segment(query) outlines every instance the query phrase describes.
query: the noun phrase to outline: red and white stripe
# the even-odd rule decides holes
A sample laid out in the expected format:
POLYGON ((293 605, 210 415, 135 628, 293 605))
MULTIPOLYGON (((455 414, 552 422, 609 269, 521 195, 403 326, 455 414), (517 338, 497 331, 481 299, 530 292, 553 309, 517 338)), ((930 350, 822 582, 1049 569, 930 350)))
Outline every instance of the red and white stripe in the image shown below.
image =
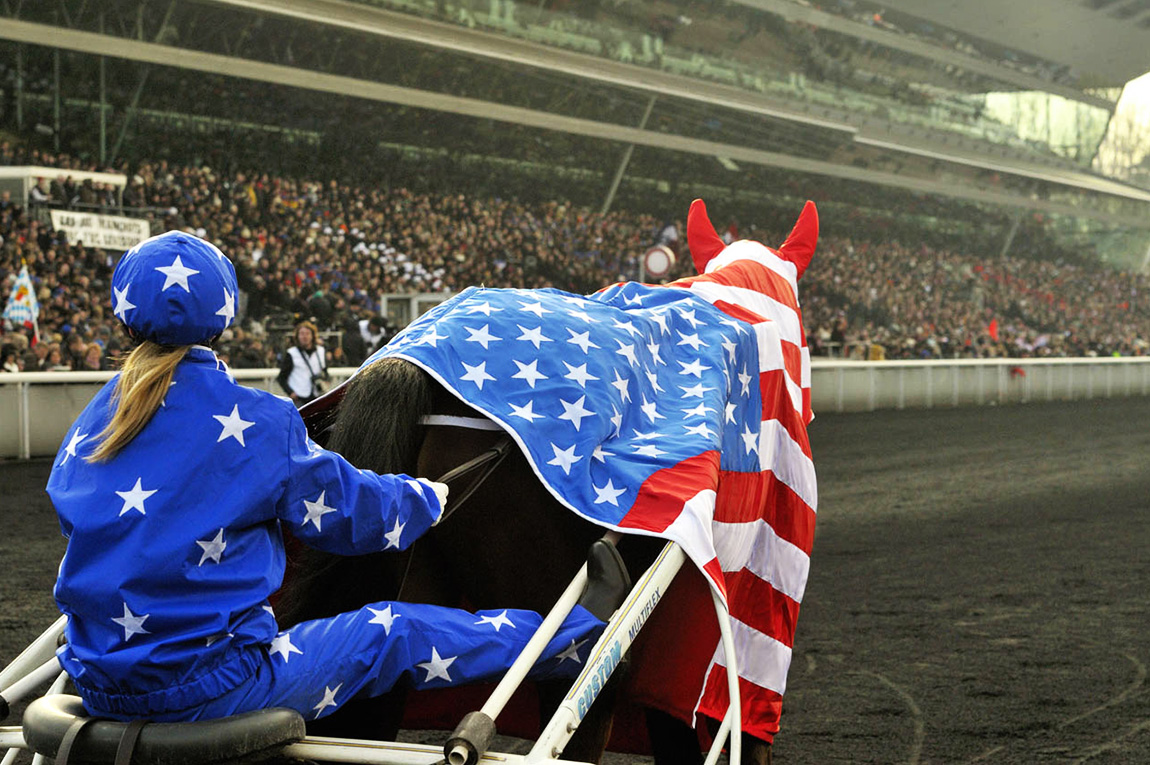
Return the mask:
MULTIPOLYGON (((757 440, 760 471, 756 474, 721 471, 711 532, 733 625, 745 731, 769 741, 777 731, 799 609, 807 581, 817 506, 817 483, 806 427, 810 420, 810 358, 796 292, 797 268, 757 242, 736 242, 711 259, 703 275, 677 281, 670 286, 688 289, 739 321, 746 322, 757 340, 763 417, 757 440)), ((715 649, 695 711, 721 720, 728 705, 725 655, 720 643, 715 649)))

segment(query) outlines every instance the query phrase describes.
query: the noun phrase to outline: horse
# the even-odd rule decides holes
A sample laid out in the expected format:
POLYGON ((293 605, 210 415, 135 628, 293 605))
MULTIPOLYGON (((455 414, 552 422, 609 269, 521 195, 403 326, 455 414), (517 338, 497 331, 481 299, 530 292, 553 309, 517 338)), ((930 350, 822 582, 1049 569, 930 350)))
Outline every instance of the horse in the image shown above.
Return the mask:
MULTIPOLYGON (((573 504, 541 479, 540 459, 475 402, 468 402, 440 376, 385 347, 345 383, 300 411, 314 438, 361 468, 447 480, 452 488, 444 520, 407 553, 341 558, 308 550, 293 557, 277 613, 283 626, 356 608, 374 600, 397 599, 483 609, 513 607, 547 611, 583 561, 589 546, 604 530, 571 510, 573 504)), ((688 218, 688 241, 699 275, 667 285, 697 292, 727 314, 739 334, 751 325, 759 349, 773 344, 780 363, 760 374, 765 386, 762 399, 779 399, 792 441, 809 453, 804 427, 809 420, 809 366, 794 285, 809 261, 817 239, 817 214, 809 201, 787 241, 775 251, 757 243, 724 244, 707 218, 704 204, 697 199, 688 218), (764 311, 793 306, 799 334, 779 340, 780 317, 763 316, 710 295, 740 269, 763 269, 737 290, 772 291, 764 311), (779 273, 764 271, 764 261, 779 273)), ((651 700, 661 676, 693 672, 706 675, 715 643, 685 654, 676 647, 683 607, 710 610, 710 590, 705 576, 685 566, 631 651, 638 678, 613 679, 607 698, 594 706, 563 754, 566 758, 597 762, 609 740, 615 695, 646 686, 633 697, 646 707, 643 714, 651 749, 659 765, 701 763, 700 736, 691 725, 691 710, 651 700)), ((399 688, 387 698, 354 703, 308 730, 321 735, 389 737, 398 730, 407 691, 399 688)), ((619 547, 633 578, 648 566, 664 543, 656 534, 626 535, 619 547)), ((806 527, 802 534, 813 538, 813 504, 803 504, 809 520, 783 519, 787 511, 771 508, 767 520, 785 538, 789 527, 806 527)), ((770 736, 744 736, 744 749, 757 764, 770 762, 770 736)), ((541 682, 539 696, 542 709, 552 708, 567 689, 541 682)), ((436 309, 418 321, 433 345, 448 338, 438 335, 436 309)), ((784 617, 792 640, 797 604, 788 602, 784 617)), ((485 347, 492 337, 486 324, 470 338, 485 347)), ((631 301, 626 285, 614 285, 616 302, 631 301)), ((541 333, 519 325, 538 350, 541 333)), ((582 380, 595 379, 583 364, 582 380)), ((727 383, 737 387, 732 366, 727 383)), ((787 493, 769 488, 767 498, 787 493)), ((392 344, 403 346, 403 333, 392 344)), ((574 338, 594 342, 569 330, 574 338)))

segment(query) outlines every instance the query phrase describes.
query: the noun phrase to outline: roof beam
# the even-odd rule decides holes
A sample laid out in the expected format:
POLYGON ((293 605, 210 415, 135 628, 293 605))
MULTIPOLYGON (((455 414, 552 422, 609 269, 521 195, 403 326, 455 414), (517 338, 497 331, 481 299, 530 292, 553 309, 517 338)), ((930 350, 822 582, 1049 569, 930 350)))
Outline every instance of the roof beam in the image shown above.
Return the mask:
POLYGON ((0 19, 0 39, 166 66, 420 108, 562 132, 583 136, 713 157, 722 156, 735 161, 898 188, 990 204, 1011 206, 1095 219, 1117 225, 1150 229, 1150 216, 1116 215, 1095 209, 964 186, 937 180, 911 177, 743 147, 559 115, 458 96, 436 93, 245 59, 9 19, 0 19))

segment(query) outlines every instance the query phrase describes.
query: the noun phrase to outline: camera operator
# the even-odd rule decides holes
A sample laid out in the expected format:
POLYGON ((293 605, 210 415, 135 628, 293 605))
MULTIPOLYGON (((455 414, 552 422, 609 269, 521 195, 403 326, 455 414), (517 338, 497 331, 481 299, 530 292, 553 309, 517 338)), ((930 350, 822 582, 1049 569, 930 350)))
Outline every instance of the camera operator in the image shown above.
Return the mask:
POLYGON ((318 342, 318 331, 315 325, 308 320, 297 325, 293 334, 293 343, 284 352, 277 381, 298 408, 322 394, 326 389, 326 383, 330 378, 327 369, 325 347, 318 342))

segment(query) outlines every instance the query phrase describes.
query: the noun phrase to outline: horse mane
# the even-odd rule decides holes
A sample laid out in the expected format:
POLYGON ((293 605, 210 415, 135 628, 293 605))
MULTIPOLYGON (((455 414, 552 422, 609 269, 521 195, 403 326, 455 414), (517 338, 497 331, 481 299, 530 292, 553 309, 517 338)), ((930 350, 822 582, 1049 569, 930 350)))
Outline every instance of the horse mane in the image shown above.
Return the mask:
MULTIPOLYGON (((423 415, 431 413, 436 391, 434 380, 416 365, 396 358, 384 358, 359 371, 348 383, 346 392, 338 407, 326 447, 339 453, 355 466, 379 473, 415 473, 424 430, 420 420, 423 415)), ((282 629, 303 621, 353 610, 367 602, 395 598, 403 574, 396 561, 400 556, 379 554, 349 557, 336 556, 299 545, 290 557, 288 574, 276 604, 277 619, 282 629)))
POLYGON ((338 409, 327 448, 338 452, 354 465, 380 473, 401 473, 414 474, 425 427, 419 422, 422 416, 431 413, 435 394, 434 382, 424 371, 412 363, 396 358, 384 358, 369 365, 350 380, 347 391, 338 409))

